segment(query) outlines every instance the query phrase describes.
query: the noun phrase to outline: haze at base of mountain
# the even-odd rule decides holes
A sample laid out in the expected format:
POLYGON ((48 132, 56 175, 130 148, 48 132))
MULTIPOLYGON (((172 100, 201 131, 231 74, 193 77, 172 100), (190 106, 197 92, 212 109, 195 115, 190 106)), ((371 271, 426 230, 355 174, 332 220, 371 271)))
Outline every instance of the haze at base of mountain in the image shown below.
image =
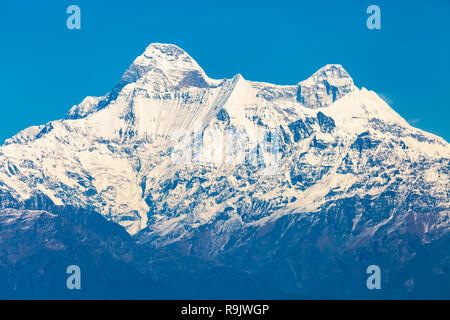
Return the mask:
POLYGON ((363 247, 347 250, 338 247, 337 238, 329 229, 327 233, 318 227, 309 229, 307 225, 297 222, 296 228, 284 233, 287 225, 295 225, 291 217, 286 216, 258 230, 251 230, 235 236, 242 240, 255 238, 243 247, 231 247, 215 258, 203 256, 200 251, 208 230, 201 232, 189 241, 180 241, 163 248, 144 247, 137 245, 131 237, 114 223, 108 222, 96 213, 68 207, 57 207, 50 212, 26 209, 4 209, 0 211, 0 244, 2 256, 0 263, 0 298, 5 299, 448 299, 448 273, 450 266, 447 254, 450 243, 448 235, 432 243, 422 244, 419 236, 413 231, 421 228, 420 224, 412 222, 406 227, 406 234, 395 234, 386 242, 382 236, 363 247), (375 261, 382 267, 382 291, 369 291, 366 286, 367 275, 364 269, 375 261), (69 275, 65 273, 67 267, 74 264, 80 266, 82 290, 68 290, 65 283, 69 275), (411 256, 407 263, 400 263, 406 256, 411 256), (398 256, 392 256, 392 252, 403 253, 398 256), (186 249, 194 243, 195 248, 186 249))
POLYGON ((0 211, 0 245, 2 256, 0 260, 0 299, 193 299, 208 298, 221 299, 280 298, 284 296, 279 290, 253 278, 247 274, 231 269, 223 264, 194 257, 184 257, 174 252, 162 250, 150 250, 139 247, 126 232, 115 224, 107 221, 97 213, 69 207, 57 207, 49 211, 22 209, 4 209, 0 211), (68 290, 66 283, 69 276, 65 271, 69 265, 78 265, 81 271, 81 290, 68 290))

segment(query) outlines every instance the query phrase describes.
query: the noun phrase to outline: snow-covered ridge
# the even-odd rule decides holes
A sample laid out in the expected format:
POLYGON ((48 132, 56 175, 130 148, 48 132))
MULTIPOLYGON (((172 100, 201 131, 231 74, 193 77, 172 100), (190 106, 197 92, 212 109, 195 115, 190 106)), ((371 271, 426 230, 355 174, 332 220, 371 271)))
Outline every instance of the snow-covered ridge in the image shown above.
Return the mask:
MULTIPOLYGON (((112 100, 116 99, 119 91, 129 84, 136 84, 142 86, 154 93, 166 93, 176 91, 183 91, 195 88, 208 88, 220 86, 225 80, 221 79, 217 80, 209 78, 205 72, 190 55, 176 45, 168 44, 153 43, 147 47, 143 54, 137 57, 122 76, 119 82, 112 92, 103 97, 88 97, 81 103, 70 110, 67 116, 68 120, 84 117, 93 112, 108 105, 112 100)), ((258 89, 258 96, 268 100, 272 100, 280 98, 291 98, 297 95, 297 99, 303 106, 311 108, 325 107, 354 89, 353 81, 341 65, 327 65, 319 70, 309 78, 296 85, 288 86, 280 86, 268 83, 250 82, 252 86, 258 89)))
MULTIPOLYGON (((54 204, 90 207, 123 226, 132 235, 144 230, 152 237, 160 236, 168 241, 183 237, 191 230, 212 221, 225 212, 229 225, 259 222, 285 214, 317 211, 327 202, 357 194, 375 196, 396 185, 400 180, 405 184, 419 181, 444 204, 450 180, 444 168, 450 157, 449 143, 440 138, 412 127, 372 91, 357 88, 341 65, 327 65, 297 85, 284 86, 248 81, 238 74, 231 79, 211 79, 192 57, 175 45, 151 44, 131 65, 111 92, 102 97, 88 97, 72 108, 64 119, 24 130, 0 147, 0 197, 4 192, 21 203, 38 193, 46 195, 54 204), (181 129, 187 132, 202 132, 207 128, 255 131, 262 129, 278 129, 282 134, 282 157, 279 174, 269 177, 263 175, 261 169, 238 166, 215 166, 198 163, 189 165, 172 163, 170 154, 176 142, 172 138, 181 129), (442 183, 434 185, 429 177, 437 178, 442 183)), ((202 139, 203 145, 216 143, 202 139)))

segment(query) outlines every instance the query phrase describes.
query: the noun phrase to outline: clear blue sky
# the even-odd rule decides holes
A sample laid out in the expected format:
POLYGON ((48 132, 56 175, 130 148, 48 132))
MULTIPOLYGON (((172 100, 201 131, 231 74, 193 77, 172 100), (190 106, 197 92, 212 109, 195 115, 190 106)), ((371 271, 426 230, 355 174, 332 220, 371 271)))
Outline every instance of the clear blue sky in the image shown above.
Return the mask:
POLYGON ((293 0, 255 1, 236 0, 218 1, 139 1, 135 0, 119 1, 71 0, 40 1, 4 0, 0 4, 1 66, 0 89, 0 142, 27 127, 62 118, 71 106, 78 103, 87 95, 103 95, 111 90, 129 64, 152 42, 174 43, 187 51, 212 78, 229 78, 240 72, 246 79, 283 84, 296 84, 327 63, 341 63, 357 84, 382 94, 396 111, 419 128, 439 135, 450 141, 449 111, 450 73, 449 59, 450 55, 450 0, 399 1, 357 0, 330 1, 326 0, 310 1, 293 0), (81 7, 82 30, 67 30, 66 25, 66 9, 71 3, 81 7), (381 30, 369 30, 366 26, 366 8, 371 4, 377 4, 381 9, 381 30))

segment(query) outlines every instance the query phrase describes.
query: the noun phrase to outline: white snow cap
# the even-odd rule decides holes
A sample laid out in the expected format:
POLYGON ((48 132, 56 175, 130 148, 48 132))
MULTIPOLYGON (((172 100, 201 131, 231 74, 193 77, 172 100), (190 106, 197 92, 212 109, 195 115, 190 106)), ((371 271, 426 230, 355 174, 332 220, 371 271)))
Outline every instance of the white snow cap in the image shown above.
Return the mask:
POLYGON ((203 70, 191 56, 186 52, 177 46, 172 44, 151 43, 145 50, 143 54, 136 59, 134 63, 137 63, 141 65, 147 65, 151 66, 171 69, 186 70, 195 70, 203 74, 205 74, 203 70))
POLYGON ((318 82, 328 81, 331 85, 338 86, 349 84, 353 84, 353 80, 348 73, 341 64, 328 64, 316 71, 316 72, 306 80, 299 83, 299 85, 306 86, 311 85, 318 82))
POLYGON ((188 87, 195 87, 206 88, 215 84, 215 81, 209 78, 204 71, 190 55, 176 45, 170 44, 152 43, 145 49, 144 53, 135 59, 133 63, 127 70, 122 77, 121 82, 126 83, 141 81, 153 85, 156 91, 163 91, 188 87))
POLYGON ((355 89, 355 86, 353 80, 344 68, 339 64, 327 64, 316 72, 306 80, 300 82, 297 96, 297 100, 306 107, 315 109, 328 106, 337 100, 355 89))

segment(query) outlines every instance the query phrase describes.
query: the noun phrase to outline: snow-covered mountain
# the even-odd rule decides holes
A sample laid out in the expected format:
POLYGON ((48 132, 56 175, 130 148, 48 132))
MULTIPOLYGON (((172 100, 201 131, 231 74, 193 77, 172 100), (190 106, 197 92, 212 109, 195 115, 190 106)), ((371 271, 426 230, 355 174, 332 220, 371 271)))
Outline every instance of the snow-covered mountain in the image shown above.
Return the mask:
MULTIPOLYGON (((366 264, 383 264, 393 280, 407 277, 392 289, 391 294, 408 294, 430 279, 449 284, 449 256, 435 253, 438 249, 448 245, 449 218, 450 146, 445 140, 411 126, 373 91, 358 87, 340 64, 326 65, 309 78, 292 87, 249 81, 238 75, 230 79, 213 79, 182 49, 170 44, 151 44, 131 65, 111 92, 102 97, 88 97, 69 111, 64 119, 26 129, 5 142, 0 148, 0 208, 54 211, 62 206, 97 212, 123 227, 139 245, 150 250, 174 250, 183 257, 200 257, 267 280, 267 284, 288 295, 301 296, 328 294, 345 297, 363 294, 353 286, 366 284, 362 279, 352 281, 350 270, 361 267, 363 278, 366 264), (436 255, 435 265, 412 268, 409 272, 399 273, 424 255, 423 251, 442 242, 428 256, 436 255), (318 282, 342 287, 338 290, 316 290, 318 282), (418 279, 419 271, 427 274, 427 280, 418 279)), ((157 272, 151 275, 160 279, 165 277, 157 272)))

